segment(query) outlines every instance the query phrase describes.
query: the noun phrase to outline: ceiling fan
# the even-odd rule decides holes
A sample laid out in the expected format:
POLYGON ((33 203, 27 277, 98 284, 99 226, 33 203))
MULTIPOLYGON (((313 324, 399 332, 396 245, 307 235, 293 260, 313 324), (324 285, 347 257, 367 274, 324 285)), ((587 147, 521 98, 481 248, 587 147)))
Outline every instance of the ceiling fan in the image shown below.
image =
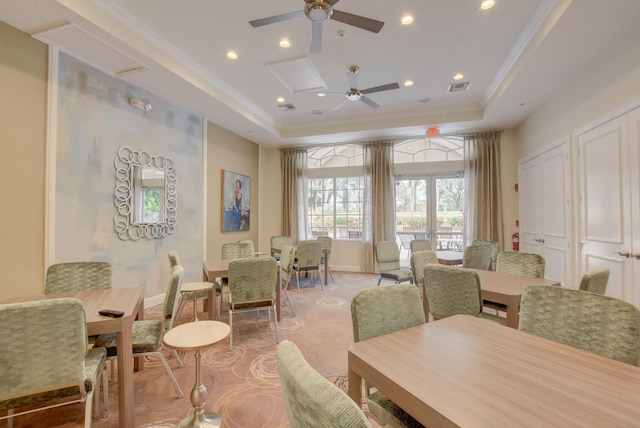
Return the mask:
POLYGON ((382 105, 365 96, 367 94, 400 88, 398 83, 394 83, 383 85, 361 90, 358 89, 356 73, 358 72, 359 68, 357 65, 349 66, 349 70, 347 73, 347 77, 350 89, 346 92, 345 97, 340 103, 331 109, 333 111, 338 110, 347 101, 360 101, 375 109, 379 108, 382 105))
POLYGON ((333 10, 333 6, 340 0, 328 0, 324 1, 308 0, 304 0, 306 4, 304 10, 292 12, 255 20, 248 22, 254 27, 258 27, 287 20, 296 18, 305 14, 312 22, 312 32, 310 52, 316 53, 321 51, 323 22, 329 19, 331 19, 366 30, 376 33, 380 31, 384 24, 383 22, 361 16, 335 10, 333 10))

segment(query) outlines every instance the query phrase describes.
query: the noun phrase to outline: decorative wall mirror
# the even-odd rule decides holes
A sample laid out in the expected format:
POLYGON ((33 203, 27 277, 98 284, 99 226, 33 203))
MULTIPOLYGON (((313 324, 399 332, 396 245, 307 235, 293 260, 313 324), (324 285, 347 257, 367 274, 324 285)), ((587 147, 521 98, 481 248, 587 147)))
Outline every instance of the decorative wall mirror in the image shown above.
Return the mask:
POLYGON ((116 178, 114 196, 114 201, 117 211, 114 217, 114 224, 118 237, 122 240, 146 238, 151 239, 164 237, 174 232, 176 224, 176 213, 177 201, 176 188, 177 174, 172 160, 161 155, 152 156, 147 152, 142 151, 138 152, 124 146, 119 149, 115 162, 116 178))

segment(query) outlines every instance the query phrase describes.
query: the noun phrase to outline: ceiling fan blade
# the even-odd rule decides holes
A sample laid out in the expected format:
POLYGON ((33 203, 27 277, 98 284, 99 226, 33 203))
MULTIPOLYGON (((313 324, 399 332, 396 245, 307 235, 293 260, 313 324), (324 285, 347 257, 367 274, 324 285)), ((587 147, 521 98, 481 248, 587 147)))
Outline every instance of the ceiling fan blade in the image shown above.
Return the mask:
POLYGON ((338 3, 339 0, 325 0, 325 2, 331 4, 329 5, 333 7, 336 3, 338 3))
POLYGON ((350 90, 351 89, 357 89, 357 77, 356 73, 349 71, 347 73, 347 77, 350 90))
POLYGON ((312 33, 311 40, 310 53, 317 53, 321 51, 322 43, 322 38, 323 26, 322 22, 313 22, 312 27, 312 33))
POLYGON ((331 109, 331 111, 335 111, 339 110, 342 106, 344 106, 348 99, 345 97, 336 105, 331 109))
POLYGON ((350 25, 369 31, 376 33, 380 31, 384 24, 384 22, 379 21, 368 18, 361 16, 348 13, 340 11, 334 9, 330 19, 334 20, 350 25))
POLYGON ((399 89, 399 84, 397 83, 393 83, 391 84, 383 85, 366 89, 360 91, 364 94, 389 90, 395 89, 399 89))
POLYGON ((376 102, 365 96, 361 96, 359 100, 364 103, 375 109, 379 108, 381 105, 376 102))
POLYGON ((249 24, 253 26, 254 28, 287 20, 293 19, 305 15, 304 10, 300 11, 296 11, 269 17, 255 20, 249 21, 249 24))

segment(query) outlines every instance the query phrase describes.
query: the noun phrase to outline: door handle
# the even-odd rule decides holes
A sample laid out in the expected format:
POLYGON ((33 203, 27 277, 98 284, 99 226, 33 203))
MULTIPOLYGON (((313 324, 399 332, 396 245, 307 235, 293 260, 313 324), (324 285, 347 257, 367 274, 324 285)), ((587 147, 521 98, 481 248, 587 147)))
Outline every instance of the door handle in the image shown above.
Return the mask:
POLYGON ((534 239, 534 241, 539 243, 543 243, 546 241, 543 239, 534 239))
POLYGON ((631 257, 636 258, 634 259, 639 260, 640 258, 640 253, 634 253, 636 254, 631 254, 631 257))
POLYGON ((614 252, 614 254, 620 255, 620 256, 629 258, 632 255, 628 252, 614 252))

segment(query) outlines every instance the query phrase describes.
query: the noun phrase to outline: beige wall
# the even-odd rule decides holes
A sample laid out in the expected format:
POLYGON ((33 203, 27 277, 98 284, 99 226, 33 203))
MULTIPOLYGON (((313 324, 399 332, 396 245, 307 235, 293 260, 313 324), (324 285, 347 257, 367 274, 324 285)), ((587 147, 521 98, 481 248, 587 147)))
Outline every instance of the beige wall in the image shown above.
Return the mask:
POLYGON ((206 200, 206 246, 205 257, 209 259, 219 259, 221 255, 221 247, 223 243, 247 239, 253 240, 255 246, 258 247, 259 227, 258 214, 260 210, 259 195, 262 188, 259 178, 259 146, 210 122, 207 122, 207 164, 206 187, 207 191, 206 200), (251 177, 251 203, 250 231, 221 232, 221 203, 222 169, 251 177))
POLYGON ((627 104, 640 98, 640 30, 630 34, 625 43, 619 45, 605 57, 599 58, 589 67, 585 67, 584 72, 569 84, 552 99, 540 107, 517 128, 518 159, 536 152, 568 135, 577 129, 627 104))
POLYGON ((512 234, 518 231, 518 227, 514 226, 518 216, 518 193, 515 192, 514 186, 518 181, 518 168, 517 159, 518 146, 516 142, 515 133, 514 129, 506 129, 501 136, 501 178, 502 192, 503 214, 503 231, 504 241, 501 245, 501 250, 511 250, 511 240, 512 234))
POLYGON ((2 277, 0 284, 0 295, 4 297, 41 293, 43 289, 44 274, 45 173, 47 46, 18 30, 0 22, 0 142, 2 149, 0 168, 3 183, 0 187, 0 198, 3 207, 0 211, 0 270, 2 277))
POLYGON ((255 243, 261 251, 270 251, 270 237, 282 234, 282 191, 280 150, 276 149, 260 148, 260 170, 259 174, 261 186, 260 198, 259 225, 260 229, 259 242, 255 243))

